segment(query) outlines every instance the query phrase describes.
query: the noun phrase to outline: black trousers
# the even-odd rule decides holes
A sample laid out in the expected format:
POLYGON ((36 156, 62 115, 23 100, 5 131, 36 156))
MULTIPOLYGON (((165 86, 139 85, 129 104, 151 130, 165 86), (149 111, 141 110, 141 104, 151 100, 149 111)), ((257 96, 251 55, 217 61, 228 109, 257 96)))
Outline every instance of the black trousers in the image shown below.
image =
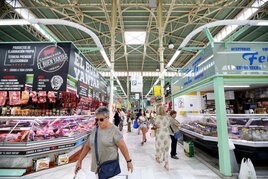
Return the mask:
POLYGON ((171 139, 171 151, 170 155, 172 156, 176 156, 177 155, 177 151, 176 153, 177 149, 177 139, 174 139, 176 138, 172 135, 170 135, 171 139))

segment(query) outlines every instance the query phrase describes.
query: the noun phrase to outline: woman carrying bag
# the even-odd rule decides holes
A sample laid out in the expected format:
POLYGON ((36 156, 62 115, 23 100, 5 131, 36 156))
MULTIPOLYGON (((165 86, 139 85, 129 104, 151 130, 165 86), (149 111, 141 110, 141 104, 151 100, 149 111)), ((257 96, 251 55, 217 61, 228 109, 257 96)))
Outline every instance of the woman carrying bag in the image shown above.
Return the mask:
POLYGON ((81 153, 76 165, 75 174, 80 170, 82 165, 82 161, 91 149, 92 153, 91 166, 91 172, 95 172, 99 179, 107 179, 117 175, 121 172, 119 164, 119 160, 118 147, 126 160, 127 166, 129 171, 133 172, 133 168, 132 161, 129 155, 128 149, 124 141, 123 137, 118 128, 109 122, 109 111, 107 107, 100 107, 95 111, 96 117, 97 127, 93 129, 90 136, 88 140, 84 145, 81 153))

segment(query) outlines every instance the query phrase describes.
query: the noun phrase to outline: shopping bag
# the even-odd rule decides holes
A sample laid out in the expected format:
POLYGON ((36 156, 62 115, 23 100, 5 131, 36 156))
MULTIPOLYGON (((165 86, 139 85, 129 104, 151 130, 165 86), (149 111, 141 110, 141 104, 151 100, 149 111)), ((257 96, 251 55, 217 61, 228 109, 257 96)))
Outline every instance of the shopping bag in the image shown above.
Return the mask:
POLYGON ((133 127, 135 129, 139 128, 139 125, 137 120, 134 120, 133 127))
POLYGON ((239 174, 238 179, 257 179, 255 170, 253 165, 250 159, 243 158, 241 163, 240 170, 239 174))
POLYGON ((249 157, 247 160, 247 163, 250 170, 251 178, 252 179, 257 179, 257 177, 255 169, 251 160, 250 159, 249 157))

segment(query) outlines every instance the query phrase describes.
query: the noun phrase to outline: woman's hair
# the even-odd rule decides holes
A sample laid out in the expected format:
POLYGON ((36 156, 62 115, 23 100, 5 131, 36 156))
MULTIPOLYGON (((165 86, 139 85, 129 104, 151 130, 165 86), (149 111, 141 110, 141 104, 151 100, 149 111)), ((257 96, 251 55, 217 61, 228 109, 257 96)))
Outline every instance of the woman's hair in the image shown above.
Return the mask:
POLYGON ((162 106, 161 105, 158 109, 158 115, 162 115, 160 116, 166 115, 165 108, 162 106))
POLYGON ((175 110, 171 110, 170 112, 170 116, 175 115, 173 114, 177 114, 177 113, 175 110))
POLYGON ((95 112, 95 115, 100 114, 104 115, 105 117, 109 117, 109 109, 107 107, 103 106, 99 107, 95 112))

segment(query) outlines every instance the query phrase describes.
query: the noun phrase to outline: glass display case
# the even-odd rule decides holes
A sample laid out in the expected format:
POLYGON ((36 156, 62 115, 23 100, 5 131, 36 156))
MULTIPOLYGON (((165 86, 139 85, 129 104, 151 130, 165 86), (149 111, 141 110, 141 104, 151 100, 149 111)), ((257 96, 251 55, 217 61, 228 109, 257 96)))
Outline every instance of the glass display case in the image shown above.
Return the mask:
MULTIPOLYGON (((228 114, 227 119, 229 138, 234 139, 239 139, 249 141, 268 141, 268 115, 250 114, 228 114)), ((217 130, 216 119, 215 115, 209 115, 206 114, 202 115, 195 115, 189 116, 189 121, 182 123, 181 127, 182 131, 186 132, 189 131, 194 132, 203 136, 217 137, 217 130)))
POLYGON ((57 139, 62 140, 60 139, 73 138, 77 138, 83 135, 88 135, 90 131, 93 127, 95 123, 94 116, 62 116, 58 117, 55 116, 51 117, 0 117, 0 147, 4 145, 20 143, 21 144, 26 144, 41 141, 49 141, 57 139))

